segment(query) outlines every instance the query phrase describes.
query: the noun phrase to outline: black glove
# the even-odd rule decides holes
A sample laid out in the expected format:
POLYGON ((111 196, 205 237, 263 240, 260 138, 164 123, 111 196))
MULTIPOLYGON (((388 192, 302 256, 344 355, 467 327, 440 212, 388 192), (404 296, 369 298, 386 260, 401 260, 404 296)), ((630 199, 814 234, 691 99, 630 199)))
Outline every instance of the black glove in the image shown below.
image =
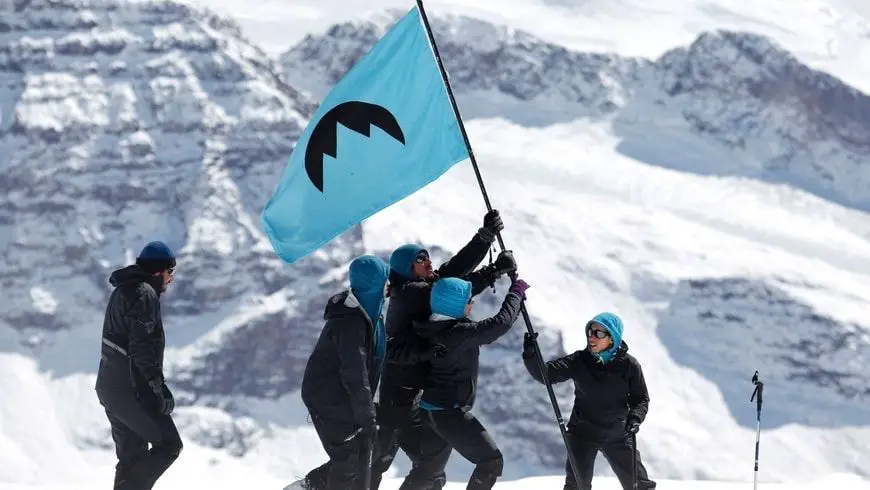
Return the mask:
POLYGON ((637 420, 633 419, 628 419, 626 422, 626 429, 628 433, 632 434, 636 434, 639 430, 640 424, 637 420))
POLYGON ((498 233, 504 229, 503 223, 497 210, 493 209, 484 215, 483 226, 478 231, 478 235, 485 241, 489 243, 494 242, 498 233))
POLYGON ((517 264, 511 250, 506 250, 501 252, 493 263, 494 271, 497 277, 517 271, 517 264))
POLYGON ((529 358, 534 357, 535 353, 535 346, 538 332, 534 332, 532 335, 527 332, 524 334, 523 351, 522 358, 529 358))
POLYGON ((373 419, 361 426, 359 430, 359 436, 365 440, 373 440, 377 433, 378 429, 378 425, 376 419, 373 419))
POLYGON ((157 398, 157 410, 164 415, 170 415, 174 409, 175 403, 174 397, 168 387, 163 381, 158 379, 159 380, 152 380, 149 385, 157 398))

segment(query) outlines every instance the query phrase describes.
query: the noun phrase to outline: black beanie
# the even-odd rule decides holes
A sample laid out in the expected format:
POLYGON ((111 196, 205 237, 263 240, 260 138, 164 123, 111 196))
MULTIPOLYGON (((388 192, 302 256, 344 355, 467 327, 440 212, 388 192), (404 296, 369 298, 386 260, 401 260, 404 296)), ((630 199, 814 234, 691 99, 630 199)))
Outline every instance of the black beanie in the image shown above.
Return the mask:
POLYGON ((167 245, 160 241, 152 241, 144 246, 135 263, 148 273, 155 273, 176 267, 176 261, 174 253, 167 245))

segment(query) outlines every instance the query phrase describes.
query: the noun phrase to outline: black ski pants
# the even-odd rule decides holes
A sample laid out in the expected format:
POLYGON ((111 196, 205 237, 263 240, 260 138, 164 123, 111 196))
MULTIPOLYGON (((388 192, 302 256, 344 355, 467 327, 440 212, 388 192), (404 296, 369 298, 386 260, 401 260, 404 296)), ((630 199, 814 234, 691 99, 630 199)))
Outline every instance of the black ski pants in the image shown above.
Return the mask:
MULTIPOLYGON (((632 470, 633 458, 637 457, 637 481, 639 490, 652 489, 656 487, 656 482, 650 480, 639 453, 632 445, 631 435, 627 433, 623 436, 604 441, 600 441, 573 433, 569 431, 569 445, 575 457, 580 475, 579 481, 581 490, 591 490, 591 485, 596 455, 600 451, 609 463, 624 490, 632 490, 632 470)), ((566 478, 564 490, 577 490, 576 480, 569 461, 566 458, 566 478)))
POLYGON ((171 416, 158 413, 148 406, 142 406, 133 391, 120 390, 106 393, 99 393, 100 402, 104 407, 109 422, 118 460, 115 471, 114 490, 151 490, 156 482, 178 457, 183 446, 179 433, 171 416))
POLYGON ((399 490, 440 490, 446 483, 446 475, 444 470, 452 450, 431 427, 417 403, 419 390, 411 388, 394 388, 381 392, 377 415, 379 427, 373 461, 371 490, 378 490, 383 475, 391 466, 400 447, 411 461, 412 467, 399 490))
POLYGON ((431 437, 423 442, 424 452, 431 454, 440 454, 444 452, 448 452, 451 447, 476 466, 472 473, 466 490, 491 490, 503 470, 503 455, 488 432, 470 411, 464 411, 457 408, 451 409, 425 411, 425 415, 435 433, 435 437, 431 437))
POLYGON ((329 459, 326 463, 310 471, 306 477, 312 490, 352 490, 361 486, 359 480, 369 462, 369 452, 372 447, 372 439, 367 439, 357 431, 357 427, 350 421, 333 420, 320 418, 316 414, 311 413, 312 422, 324 449, 329 459))

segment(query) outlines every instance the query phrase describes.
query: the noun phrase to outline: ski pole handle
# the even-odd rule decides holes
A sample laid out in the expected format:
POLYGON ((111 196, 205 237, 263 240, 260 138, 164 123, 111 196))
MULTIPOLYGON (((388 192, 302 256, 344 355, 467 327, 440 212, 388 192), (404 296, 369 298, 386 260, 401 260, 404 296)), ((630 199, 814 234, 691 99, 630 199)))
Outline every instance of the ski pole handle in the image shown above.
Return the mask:
POLYGON ((764 383, 759 380, 758 371, 756 371, 752 378, 752 381, 755 386, 754 390, 750 399, 752 402, 757 396, 757 409, 760 413, 762 405, 763 391, 764 383))

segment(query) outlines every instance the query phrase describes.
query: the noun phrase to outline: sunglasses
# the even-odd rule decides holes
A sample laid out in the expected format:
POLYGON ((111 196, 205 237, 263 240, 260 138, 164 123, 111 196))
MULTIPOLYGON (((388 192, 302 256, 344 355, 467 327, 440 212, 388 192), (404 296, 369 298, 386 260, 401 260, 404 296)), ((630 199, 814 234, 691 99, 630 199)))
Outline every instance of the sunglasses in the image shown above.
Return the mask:
POLYGON ((598 339, 602 339, 606 338, 610 336, 609 333, 604 330, 596 329, 587 329, 587 336, 590 336, 594 337, 598 339))
POLYGON ((422 264, 430 260, 428 254, 420 254, 416 256, 415 261, 418 264, 422 264))
POLYGON ((171 276, 173 276, 175 273, 175 268, 170 268, 165 271, 171 276))

